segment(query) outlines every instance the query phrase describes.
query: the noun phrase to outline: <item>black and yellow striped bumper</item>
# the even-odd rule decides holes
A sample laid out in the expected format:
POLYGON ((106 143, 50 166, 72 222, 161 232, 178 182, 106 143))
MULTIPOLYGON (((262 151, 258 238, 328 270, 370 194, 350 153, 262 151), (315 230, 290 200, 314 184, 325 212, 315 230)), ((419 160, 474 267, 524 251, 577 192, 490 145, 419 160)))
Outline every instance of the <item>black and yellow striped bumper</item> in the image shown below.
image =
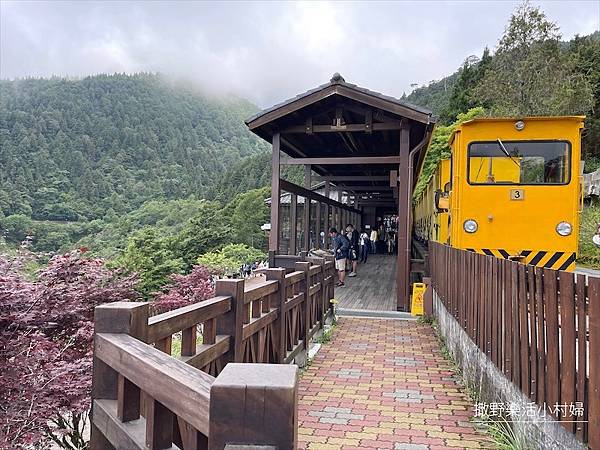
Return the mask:
POLYGON ((576 253, 572 252, 535 251, 531 250, 513 251, 508 251, 504 249, 476 249, 468 248, 466 250, 499 258, 508 259, 519 255, 525 259, 525 263, 539 267, 550 268, 556 270, 572 271, 575 269, 576 253))

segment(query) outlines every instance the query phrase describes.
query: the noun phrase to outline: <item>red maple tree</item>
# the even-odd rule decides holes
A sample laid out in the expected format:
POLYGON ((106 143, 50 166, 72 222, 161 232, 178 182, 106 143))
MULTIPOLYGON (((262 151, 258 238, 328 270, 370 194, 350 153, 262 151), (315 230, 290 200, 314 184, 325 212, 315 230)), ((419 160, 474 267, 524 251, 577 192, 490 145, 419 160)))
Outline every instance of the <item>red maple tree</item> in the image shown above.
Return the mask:
POLYGON ((75 251, 51 259, 47 267, 39 273, 35 281, 27 281, 18 270, 19 265, 0 256, 0 389, 0 448, 10 448, 31 444, 50 439, 63 448, 79 449, 87 447, 83 435, 90 402, 93 328, 93 310, 97 304, 118 300, 134 300, 139 296, 134 289, 136 276, 120 277, 118 273, 107 268, 102 260, 83 257, 83 251, 75 251))
MULTIPOLYGON (((93 308, 99 304, 120 300, 136 300, 139 296, 134 287, 138 279, 135 275, 124 277, 114 270, 107 268, 103 260, 85 257, 86 248, 51 258, 47 267, 39 273, 34 281, 29 281, 22 275, 23 261, 0 257, 0 385, 0 448, 11 448, 27 446, 50 440, 62 448, 76 450, 88 448, 84 433, 90 406, 93 340, 93 308)), ((177 308, 209 298, 214 294, 212 278, 206 267, 195 266, 189 275, 172 275, 170 285, 158 295, 151 306, 154 314, 177 308)))

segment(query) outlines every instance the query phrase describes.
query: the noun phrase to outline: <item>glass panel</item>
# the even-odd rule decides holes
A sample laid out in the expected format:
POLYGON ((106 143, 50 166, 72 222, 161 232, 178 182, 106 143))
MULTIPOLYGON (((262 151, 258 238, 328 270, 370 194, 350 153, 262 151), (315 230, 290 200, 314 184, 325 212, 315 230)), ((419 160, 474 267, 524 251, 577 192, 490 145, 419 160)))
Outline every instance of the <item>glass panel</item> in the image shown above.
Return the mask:
POLYGON ((290 203, 291 199, 289 194, 282 194, 281 198, 280 209, 280 232, 279 253, 284 255, 289 254, 290 234, 290 203))
POLYGON ((471 143, 468 148, 468 172, 469 182, 473 184, 567 184, 570 178, 569 166, 570 146, 569 142, 549 141, 499 141, 471 143))
POLYGON ((328 232, 326 228, 327 217, 328 211, 328 205, 326 204, 320 204, 321 212, 321 217, 320 232, 321 232, 319 237, 320 241, 320 246, 321 248, 325 248, 326 236, 328 232))
POLYGON ((305 198, 301 196, 297 196, 297 221, 296 254, 304 248, 304 232, 305 228, 304 223, 304 216, 305 198))
POLYGON ((317 248, 317 210, 318 206, 317 201, 311 199, 310 208, 310 241, 309 250, 317 248))
MULTIPOLYGON (((330 228, 335 226, 334 221, 334 207, 330 205, 328 205, 328 214, 329 220, 328 218, 329 228, 330 228)), ((325 239, 326 244, 326 248, 329 248, 331 245, 331 240, 329 237, 329 230, 326 230, 326 235, 325 239)))

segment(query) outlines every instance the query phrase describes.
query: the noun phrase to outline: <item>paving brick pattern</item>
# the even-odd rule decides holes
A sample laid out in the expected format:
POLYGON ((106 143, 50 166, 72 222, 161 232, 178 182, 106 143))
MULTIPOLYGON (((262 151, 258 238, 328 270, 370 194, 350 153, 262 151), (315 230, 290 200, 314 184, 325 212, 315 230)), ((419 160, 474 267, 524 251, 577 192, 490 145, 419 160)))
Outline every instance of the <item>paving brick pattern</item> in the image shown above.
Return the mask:
POLYGON ((455 448, 494 448, 488 436, 477 430, 471 420, 473 409, 472 404, 453 379, 450 365, 443 357, 431 326, 413 321, 357 318, 341 318, 331 342, 324 345, 300 380, 299 391, 299 448, 326 450, 376 449, 395 450, 427 450, 455 448))

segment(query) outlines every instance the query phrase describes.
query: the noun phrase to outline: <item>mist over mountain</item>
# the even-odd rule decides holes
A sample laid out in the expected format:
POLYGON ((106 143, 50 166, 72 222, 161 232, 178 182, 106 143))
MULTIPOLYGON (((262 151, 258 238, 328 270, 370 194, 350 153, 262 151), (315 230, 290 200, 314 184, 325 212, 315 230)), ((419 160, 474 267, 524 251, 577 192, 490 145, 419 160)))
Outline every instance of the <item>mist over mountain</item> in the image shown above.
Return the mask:
POLYGON ((99 75, 76 80, 58 78, 0 81, 0 159, 2 166, 0 173, 0 212, 4 215, 22 214, 38 220, 76 221, 102 218, 109 211, 125 213, 154 198, 176 199, 190 196, 211 197, 216 196, 215 186, 227 169, 243 158, 264 150, 268 147, 248 131, 243 120, 257 111, 257 106, 237 97, 211 98, 187 86, 174 84, 159 75, 137 74, 133 75, 99 75))

